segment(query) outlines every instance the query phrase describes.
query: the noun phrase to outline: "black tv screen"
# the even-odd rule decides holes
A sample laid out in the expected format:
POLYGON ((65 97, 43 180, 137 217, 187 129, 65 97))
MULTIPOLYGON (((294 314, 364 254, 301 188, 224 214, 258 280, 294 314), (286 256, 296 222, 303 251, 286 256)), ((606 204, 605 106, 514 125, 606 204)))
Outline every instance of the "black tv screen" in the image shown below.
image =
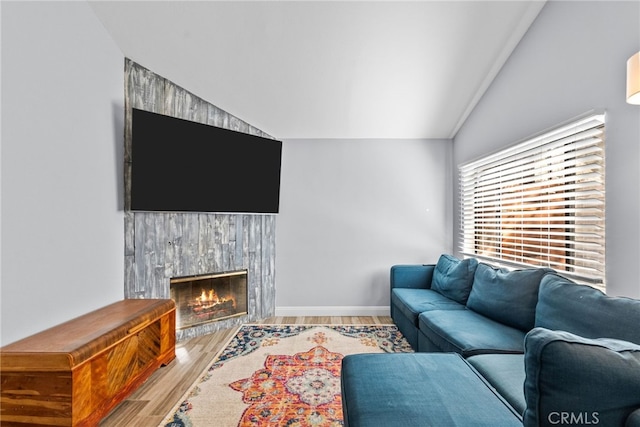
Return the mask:
POLYGON ((279 200, 282 142, 270 139, 136 109, 132 110, 131 173, 131 211, 257 213, 273 214, 279 212, 279 200))

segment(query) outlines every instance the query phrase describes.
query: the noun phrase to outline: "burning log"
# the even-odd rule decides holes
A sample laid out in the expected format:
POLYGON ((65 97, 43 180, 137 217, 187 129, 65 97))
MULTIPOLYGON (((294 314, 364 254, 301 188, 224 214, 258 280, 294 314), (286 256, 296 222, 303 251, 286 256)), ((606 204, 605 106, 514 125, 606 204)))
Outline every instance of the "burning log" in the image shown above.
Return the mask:
POLYGON ((210 289, 208 292, 203 289, 200 297, 198 297, 192 302, 187 303, 189 308, 196 316, 201 317, 217 316, 221 313, 226 313, 235 310, 235 301, 231 298, 222 298, 218 297, 214 290, 210 289))

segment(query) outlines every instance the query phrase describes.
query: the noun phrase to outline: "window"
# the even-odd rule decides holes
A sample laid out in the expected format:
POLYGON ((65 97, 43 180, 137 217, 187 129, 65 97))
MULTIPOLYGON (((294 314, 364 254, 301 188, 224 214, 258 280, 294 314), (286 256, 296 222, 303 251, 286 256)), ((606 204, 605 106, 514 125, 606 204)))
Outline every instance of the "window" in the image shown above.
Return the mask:
POLYGON ((605 269, 605 183, 604 114, 592 114, 491 155, 459 166, 461 206, 461 252, 466 255, 476 257, 487 262, 516 267, 548 267, 569 278, 604 289, 605 269))

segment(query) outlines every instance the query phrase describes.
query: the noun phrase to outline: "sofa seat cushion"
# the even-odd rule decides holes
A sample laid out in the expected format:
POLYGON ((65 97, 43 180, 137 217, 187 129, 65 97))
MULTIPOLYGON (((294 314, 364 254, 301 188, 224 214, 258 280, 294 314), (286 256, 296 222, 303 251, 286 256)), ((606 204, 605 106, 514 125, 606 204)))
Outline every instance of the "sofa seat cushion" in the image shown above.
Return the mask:
POLYGON ((435 290, 447 297, 461 304, 466 304, 468 298, 471 291, 475 273, 478 262, 475 258, 470 258, 462 260, 447 254, 443 254, 439 258, 432 277, 431 289, 435 290))
POLYGON ((467 302, 467 307, 479 313, 496 321, 521 330, 527 332, 534 327, 536 306, 538 298, 539 285, 543 276, 553 270, 541 268, 535 268, 516 270, 511 270, 495 268, 487 264, 480 263, 476 270, 472 289, 467 302))
POLYGON ((553 330, 563 330, 587 338, 611 338, 628 341, 640 344, 640 300, 623 297, 611 297, 592 287, 578 284, 556 274, 548 274, 543 277, 540 285, 538 305, 536 309, 536 321, 535 326, 553 330))
POLYGON ((391 291, 391 303, 406 317, 418 328, 418 317, 420 313, 427 311, 438 309, 448 309, 458 310, 465 309, 465 306, 454 301, 433 290, 427 289, 396 288, 391 291))
POLYGON ((486 382, 466 361, 456 354, 428 353, 357 354, 345 356, 342 362, 342 398, 344 422, 344 427, 433 426, 521 426, 521 418, 486 382))
POLYGON ((634 411, 640 408, 640 346, 626 341, 611 339, 588 339, 563 331, 553 331, 542 328, 535 328, 526 337, 525 369, 526 377, 524 390, 527 407, 524 414, 524 423, 527 427, 557 425, 562 419, 563 413, 574 424, 596 424, 604 426, 623 426, 634 411))
POLYGON ((519 329, 504 325, 481 315, 469 309, 463 310, 436 310, 423 313, 419 316, 419 329, 441 352, 456 352, 466 357, 477 354, 496 353, 524 353, 524 341, 525 333, 519 329))
POLYGON ((523 414, 526 407, 524 392, 525 371, 524 364, 524 354, 480 354, 482 355, 470 356, 467 360, 496 390, 513 408, 521 414, 523 414))

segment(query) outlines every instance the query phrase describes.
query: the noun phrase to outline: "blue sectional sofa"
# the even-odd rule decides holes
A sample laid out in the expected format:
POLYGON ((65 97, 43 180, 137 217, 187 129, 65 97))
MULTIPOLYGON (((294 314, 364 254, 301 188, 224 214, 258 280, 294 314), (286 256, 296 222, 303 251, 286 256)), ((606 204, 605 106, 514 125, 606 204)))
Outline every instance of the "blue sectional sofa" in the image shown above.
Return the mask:
POLYGON ((640 427, 640 300, 607 296, 595 288, 575 283, 549 269, 508 270, 495 268, 472 258, 462 260, 443 254, 435 265, 398 265, 391 268, 391 316, 416 352, 411 354, 363 354, 346 356, 343 360, 342 377, 342 395, 345 426, 357 427, 388 426, 523 426, 590 425, 640 427))

